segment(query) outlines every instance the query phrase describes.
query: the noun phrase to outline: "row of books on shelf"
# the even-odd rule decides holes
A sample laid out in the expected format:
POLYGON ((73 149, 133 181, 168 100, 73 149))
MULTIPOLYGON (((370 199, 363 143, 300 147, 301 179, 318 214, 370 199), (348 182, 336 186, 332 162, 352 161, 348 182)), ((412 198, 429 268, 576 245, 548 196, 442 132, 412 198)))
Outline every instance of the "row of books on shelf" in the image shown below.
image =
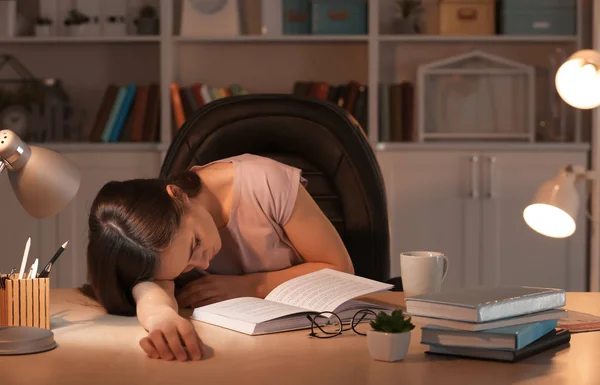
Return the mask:
POLYGON ((183 85, 173 81, 170 85, 170 91, 173 120, 173 134, 174 136, 188 118, 199 108, 212 101, 231 96, 242 95, 248 94, 248 91, 242 86, 238 84, 232 84, 228 86, 218 87, 206 83, 196 82, 190 85, 183 85))
POLYGON ((428 354, 445 355, 510 362, 515 362, 544 351, 567 344, 570 340, 570 330, 560 327, 560 320, 568 317, 568 312, 563 308, 566 304, 566 296, 564 291, 560 289, 529 287, 488 287, 450 290, 445 290, 439 293, 425 294, 406 298, 406 309, 413 321, 422 324, 421 343, 429 347, 428 354))
POLYGON ((302 96, 307 96, 328 101, 337 105, 349 112, 356 119, 367 136, 368 134, 368 86, 355 81, 351 81, 341 84, 336 84, 320 81, 298 81, 293 84, 292 94, 302 96))
POLYGON ((89 142, 154 142, 159 140, 160 92, 159 86, 155 83, 145 84, 137 84, 132 83, 125 85, 109 84, 106 89, 89 135, 89 142))
MULTIPOLYGON (((137 84, 132 83, 125 85, 109 84, 106 89, 89 136, 90 142, 154 142, 159 140, 160 90, 158 84, 137 84)), ((379 125, 381 142, 413 141, 414 136, 414 86, 408 82, 383 84, 379 85, 379 125)), ((296 81, 291 88, 291 94, 312 97, 334 103, 349 112, 360 125, 364 132, 368 137, 368 86, 355 81, 341 84, 336 84, 320 81, 296 81)), ((242 85, 234 84, 227 86, 214 86, 206 83, 196 82, 187 86, 173 81, 170 85, 170 96, 172 108, 173 130, 174 136, 188 118, 199 108, 212 101, 231 96, 249 94, 242 85)))

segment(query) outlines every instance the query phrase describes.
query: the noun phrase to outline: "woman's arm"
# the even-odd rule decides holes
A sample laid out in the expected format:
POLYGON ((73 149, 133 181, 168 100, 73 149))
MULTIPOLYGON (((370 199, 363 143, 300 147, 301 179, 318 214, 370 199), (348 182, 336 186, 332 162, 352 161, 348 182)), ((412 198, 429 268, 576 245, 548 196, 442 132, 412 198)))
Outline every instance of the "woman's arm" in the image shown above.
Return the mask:
POLYGON ((170 281, 139 282, 133 289, 133 295, 136 302, 137 317, 143 327, 149 332, 148 336, 140 340, 140 345, 150 358, 162 358, 168 360, 177 359, 183 362, 189 358, 184 348, 190 353, 191 359, 196 360, 202 357, 202 343, 190 321, 179 316, 177 303, 174 296, 174 283, 170 281))
POLYGON ((277 271, 250 274, 246 276, 254 290, 257 297, 263 298, 277 286, 292 278, 325 268, 329 268, 353 274, 354 270, 352 262, 346 248, 337 231, 304 187, 300 184, 294 208, 289 220, 282 226, 288 237, 305 262, 305 263, 277 271))

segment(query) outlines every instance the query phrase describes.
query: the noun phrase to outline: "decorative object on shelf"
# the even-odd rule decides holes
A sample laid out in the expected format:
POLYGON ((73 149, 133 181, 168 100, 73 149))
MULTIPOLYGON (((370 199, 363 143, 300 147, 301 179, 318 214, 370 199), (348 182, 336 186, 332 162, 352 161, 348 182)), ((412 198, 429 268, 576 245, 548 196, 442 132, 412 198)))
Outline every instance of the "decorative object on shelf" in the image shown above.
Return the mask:
POLYGON ((392 25, 394 34, 416 34, 421 32, 420 23, 420 17, 423 11, 421 0, 395 0, 395 10, 392 25))
POLYGON ((240 35, 239 5, 237 0, 183 0, 181 11, 181 28, 180 35, 190 37, 231 37, 240 35))
POLYGON ((137 35, 158 35, 160 27, 160 22, 156 8, 150 5, 146 5, 141 8, 139 12, 139 16, 134 21, 137 28, 137 35))
POLYGON ((307 35, 311 33, 311 4, 310 0, 283 0, 283 35, 307 35))
MULTIPOLYGON (((102 0, 101 8, 100 12, 102 21, 101 26, 103 36, 120 37, 127 35, 127 2, 122 0, 102 0)), ((86 0, 90 2, 94 0, 86 0)), ((81 1, 85 0, 78 0, 81 1)))
POLYGON ((87 35, 87 29, 90 24, 91 19, 80 11, 76 9, 71 9, 68 14, 68 17, 64 20, 64 24, 69 32, 69 35, 74 36, 79 36, 79 37, 87 35))
POLYGON ((101 23, 101 6, 105 3, 95 0, 75 0, 75 4, 74 8, 81 14, 86 16, 88 20, 83 24, 84 26, 80 32, 78 36, 95 37, 101 36, 102 32, 101 23))
POLYGON ((576 35, 577 13, 577 7, 576 0, 542 1, 502 0, 500 3, 500 33, 508 35, 576 35))
POLYGON ((496 13, 496 4, 495 0, 445 0, 440 2, 439 7, 439 33, 442 35, 494 35, 496 31, 495 17, 496 13))
POLYGON ((368 9, 366 0, 313 0, 312 5, 312 11, 311 30, 313 34, 321 35, 324 34, 358 34, 360 35, 368 33, 368 9))
POLYGON ((276 1, 270 0, 261 0, 261 34, 267 36, 280 36, 283 32, 283 12, 282 7, 283 5, 281 0, 276 1))
POLYGON ((0 123, 2 127, 10 129, 25 140, 38 142, 51 141, 74 141, 78 139, 77 135, 81 130, 84 113, 73 106, 60 82, 55 79, 38 79, 12 55, 0 55, 0 70, 8 64, 19 77, 0 80, 0 123))
POLYGON ((47 17, 39 16, 35 19, 35 36, 40 37, 48 37, 52 35, 52 27, 53 23, 51 19, 47 17))
POLYGON ((416 327, 411 321, 410 316, 406 319, 401 308, 393 311, 391 315, 382 311, 378 313, 375 319, 369 323, 373 329, 367 331, 367 340, 369 352, 372 358, 379 361, 395 362, 404 359, 408 351, 411 339, 412 330, 416 327))
POLYGON ((16 0, 6 0, 4 1, 0 1, 0 37, 13 37, 17 35, 18 14, 17 13, 17 4, 16 0))
POLYGON ((428 140, 503 140, 535 141, 535 120, 534 71, 533 67, 482 51, 476 50, 423 65, 418 68, 418 127, 417 140, 421 142, 428 140))

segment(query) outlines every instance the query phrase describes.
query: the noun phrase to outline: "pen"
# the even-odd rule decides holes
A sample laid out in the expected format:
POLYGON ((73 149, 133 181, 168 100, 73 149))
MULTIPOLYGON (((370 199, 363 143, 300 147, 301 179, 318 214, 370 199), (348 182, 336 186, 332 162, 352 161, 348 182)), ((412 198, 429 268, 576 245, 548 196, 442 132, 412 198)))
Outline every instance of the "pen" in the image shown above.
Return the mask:
POLYGON ((36 278, 37 274, 38 264, 38 258, 36 258, 34 262, 31 266, 28 274, 27 279, 31 279, 36 278))
POLYGON ((57 251, 55 254, 44 268, 41 273, 40 273, 38 278, 47 278, 50 273, 54 263, 55 263, 58 258, 66 248, 68 244, 69 241, 66 241, 57 251))
POLYGON ((22 259, 22 261, 19 273, 18 279, 22 279, 23 277, 24 272, 28 256, 30 248, 31 242, 31 237, 29 237, 27 242, 26 245, 22 259))

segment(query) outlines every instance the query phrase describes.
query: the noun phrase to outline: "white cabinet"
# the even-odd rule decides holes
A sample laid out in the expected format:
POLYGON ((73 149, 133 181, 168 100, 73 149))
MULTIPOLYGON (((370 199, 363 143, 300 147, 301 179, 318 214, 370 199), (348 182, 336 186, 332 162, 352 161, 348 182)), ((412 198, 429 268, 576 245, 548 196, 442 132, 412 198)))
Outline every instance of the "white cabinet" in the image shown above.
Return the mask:
MULTIPOLYGON (((434 250, 448 254, 450 265, 444 287, 451 288, 485 285, 539 285, 563 288, 571 291, 586 290, 586 218, 583 204, 577 223, 577 231, 572 237, 565 239, 551 239, 535 233, 523 221, 522 212, 540 184, 568 164, 587 164, 586 151, 543 150, 465 149, 453 150, 420 148, 407 150, 381 151, 377 153, 386 184, 391 230, 391 260, 392 276, 400 275, 399 252, 410 250, 434 250)), ((579 186, 583 203, 585 195, 583 186, 579 186)))
POLYGON ((57 216, 41 220, 29 217, 21 207, 11 191, 7 174, 0 177, 0 214, 3 218, 0 222, 0 271, 4 272, 13 267, 19 267, 27 237, 32 236, 32 245, 29 259, 30 263, 38 256, 42 268, 61 244, 69 239, 69 246, 57 263, 51 275, 51 286, 56 287, 77 287, 86 281, 86 256, 89 209, 99 189, 108 181, 138 178, 150 178, 158 176, 160 164, 160 153, 155 151, 123 152, 99 152, 60 151, 77 164, 82 174, 82 183, 76 198, 57 216))

